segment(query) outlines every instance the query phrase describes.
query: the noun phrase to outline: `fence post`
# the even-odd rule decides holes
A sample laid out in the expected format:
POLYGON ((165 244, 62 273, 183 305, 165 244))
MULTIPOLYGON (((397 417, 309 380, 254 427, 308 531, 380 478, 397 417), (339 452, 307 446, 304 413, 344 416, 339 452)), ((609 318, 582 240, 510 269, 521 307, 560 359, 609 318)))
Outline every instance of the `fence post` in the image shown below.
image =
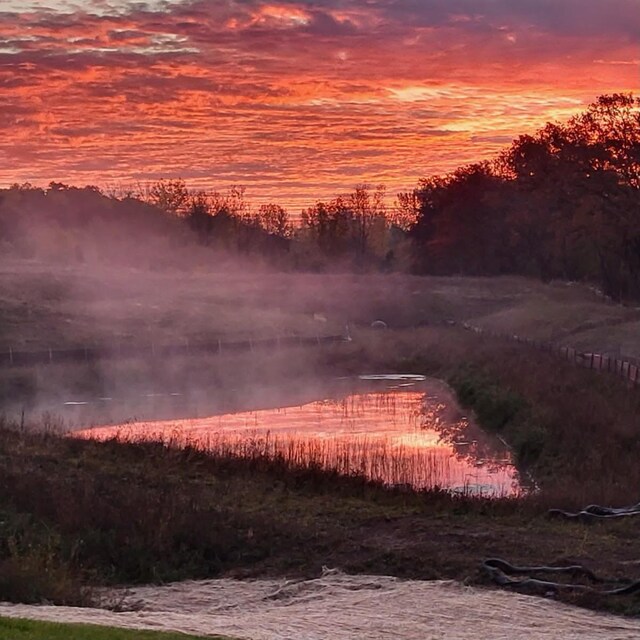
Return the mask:
POLYGON ((13 365, 13 352, 11 347, 9 347, 9 354, 10 364, 13 365))
POLYGON ((52 350, 53 349, 49 348, 49 363, 52 363, 53 359, 52 354, 52 350))
POLYGON ((221 340, 219 337, 218 342, 218 354, 222 353, 221 352, 221 340))

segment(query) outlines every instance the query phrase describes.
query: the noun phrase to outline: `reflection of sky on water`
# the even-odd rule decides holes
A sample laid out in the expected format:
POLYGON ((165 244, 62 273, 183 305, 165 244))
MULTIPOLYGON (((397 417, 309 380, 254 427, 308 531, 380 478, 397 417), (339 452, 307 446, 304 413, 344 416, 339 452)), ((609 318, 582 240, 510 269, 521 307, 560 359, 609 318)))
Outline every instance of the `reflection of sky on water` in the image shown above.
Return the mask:
POLYGON ((297 442, 296 456, 319 456, 323 465, 338 466, 342 472, 362 471, 371 477, 395 484, 403 483, 494 494, 512 494, 518 491, 518 478, 506 446, 497 439, 490 437, 460 413, 449 390, 442 385, 430 390, 427 384, 427 392, 402 387, 365 393, 353 393, 342 398, 309 402, 300 406, 244 411, 196 419, 144 422, 86 430, 76 435, 101 439, 117 436, 127 439, 165 439, 204 446, 216 446, 223 442, 237 443, 249 440, 262 446, 284 450, 297 442))

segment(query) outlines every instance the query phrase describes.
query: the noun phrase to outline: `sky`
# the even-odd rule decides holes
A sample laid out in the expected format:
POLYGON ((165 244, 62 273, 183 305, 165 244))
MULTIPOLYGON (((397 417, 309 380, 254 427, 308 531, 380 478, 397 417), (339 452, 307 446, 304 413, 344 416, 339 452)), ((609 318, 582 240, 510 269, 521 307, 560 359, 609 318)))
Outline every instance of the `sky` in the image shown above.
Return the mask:
POLYGON ((180 176, 192 187, 223 190, 241 184, 254 205, 275 201, 293 209, 352 190, 357 184, 384 184, 390 194, 413 188, 420 178, 449 171, 460 165, 493 156, 519 134, 532 132, 548 121, 565 120, 603 93, 638 91, 640 80, 640 0, 163 0, 126 2, 122 0, 0 0, 0 186, 26 181, 43 186, 54 180, 76 185, 121 186, 180 176))

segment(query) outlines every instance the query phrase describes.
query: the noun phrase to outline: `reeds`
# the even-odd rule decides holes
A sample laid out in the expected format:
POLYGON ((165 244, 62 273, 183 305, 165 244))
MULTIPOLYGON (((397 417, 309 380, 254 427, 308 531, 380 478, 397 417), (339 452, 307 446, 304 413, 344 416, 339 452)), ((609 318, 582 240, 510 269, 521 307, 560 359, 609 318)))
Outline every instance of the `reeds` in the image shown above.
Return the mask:
MULTIPOLYGON (((138 434, 134 425, 120 427, 110 438, 120 443, 137 444, 144 442, 155 442, 172 449, 189 449, 200 452, 219 463, 241 462, 250 467, 263 469, 273 467, 288 469, 293 473, 310 472, 356 478, 384 486, 414 490, 428 490, 447 491, 458 494, 491 497, 513 497, 521 493, 516 472, 508 463, 502 469, 486 468, 479 464, 475 468, 456 459, 448 448, 426 448, 394 443, 391 438, 362 436, 350 437, 329 437, 319 438, 275 435, 269 432, 229 433, 216 433, 195 437, 178 429, 138 434)), ((91 430, 82 432, 82 437, 91 437, 91 430)))

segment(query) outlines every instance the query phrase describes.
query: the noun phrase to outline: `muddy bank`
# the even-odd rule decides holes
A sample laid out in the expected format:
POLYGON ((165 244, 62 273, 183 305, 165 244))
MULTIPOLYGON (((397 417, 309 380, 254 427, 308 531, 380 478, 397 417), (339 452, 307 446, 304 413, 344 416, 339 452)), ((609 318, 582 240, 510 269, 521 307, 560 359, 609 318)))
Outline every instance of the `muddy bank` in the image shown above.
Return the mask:
POLYGON ((160 630, 171 630, 197 634, 221 634, 250 640, 388 640, 465 639, 510 640, 521 638, 540 640, 560 638, 565 640, 630 639, 640 637, 640 621, 590 612, 548 600, 491 590, 473 588, 449 581, 407 581, 385 576, 349 576, 336 572, 327 572, 321 578, 303 581, 267 580, 250 581, 216 580, 177 583, 159 587, 143 587, 130 590, 125 597, 125 603, 139 606, 140 610, 117 613, 102 610, 47 606, 0 605, 0 615, 60 622, 77 622, 160 630))

